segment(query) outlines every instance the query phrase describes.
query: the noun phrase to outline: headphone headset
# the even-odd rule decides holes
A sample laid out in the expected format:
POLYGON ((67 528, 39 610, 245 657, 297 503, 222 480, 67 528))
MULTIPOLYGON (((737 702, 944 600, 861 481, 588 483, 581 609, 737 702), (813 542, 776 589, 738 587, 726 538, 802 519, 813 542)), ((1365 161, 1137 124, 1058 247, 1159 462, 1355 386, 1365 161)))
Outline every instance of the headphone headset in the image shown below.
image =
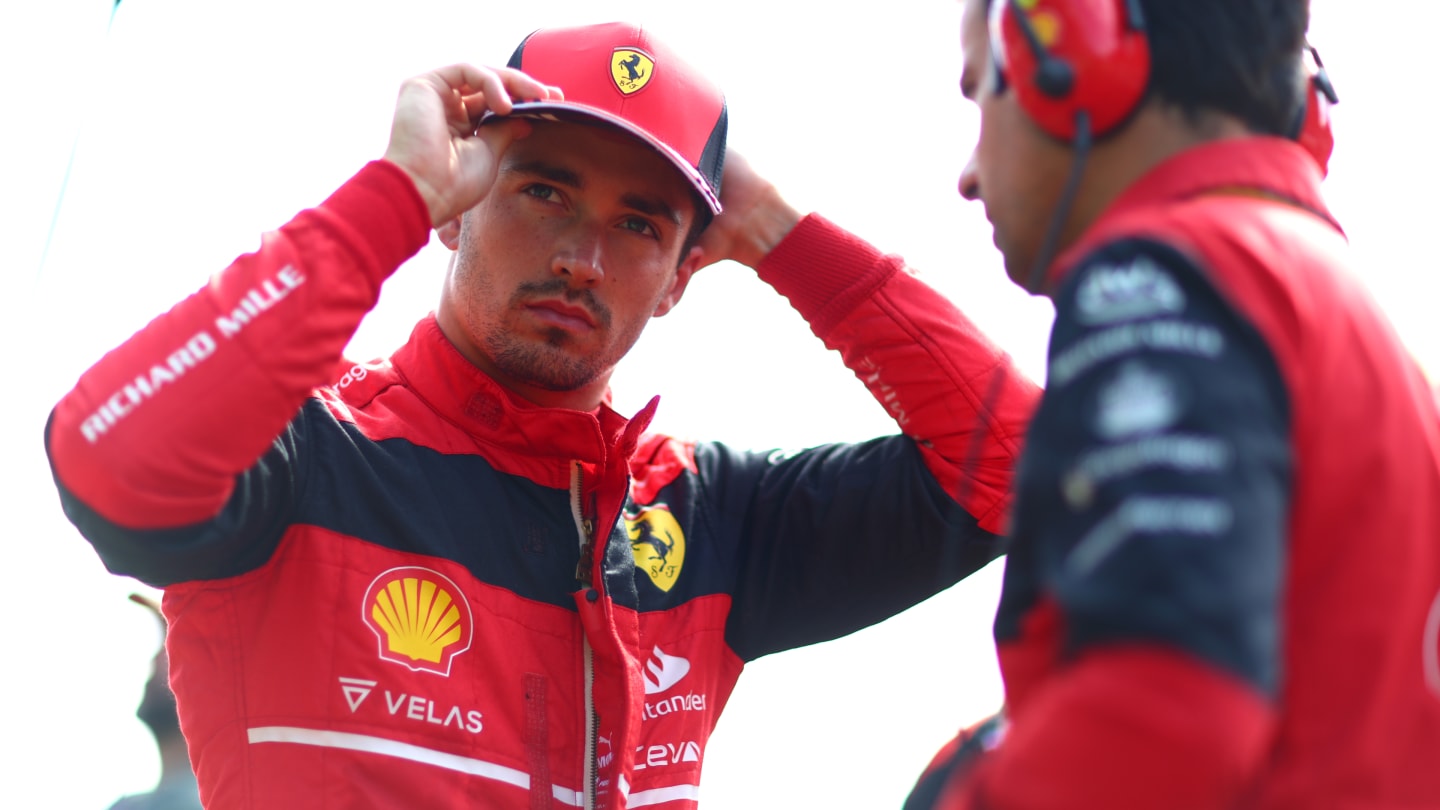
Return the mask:
POLYGON ((1288 134, 1310 153, 1320 166, 1322 175, 1328 174, 1328 164, 1333 151, 1335 139, 1332 127, 1331 107, 1340 101, 1316 48, 1307 45, 1305 56, 1305 64, 1310 90, 1288 134))
POLYGON ((1037 0, 993 0, 989 20, 992 62, 996 72, 997 90, 1012 88, 1022 109, 1045 133, 1070 144, 1082 138, 1103 136, 1120 126, 1140 104, 1146 92, 1150 71, 1150 52, 1140 0, 1052 0, 1040 8, 1037 0))
MULTIPOLYGON (((990 10, 989 30, 997 93, 1013 87, 1018 104, 1043 131, 1064 142, 1073 144, 1104 136, 1122 125, 1140 105, 1148 88, 1151 60, 1141 0, 1047 0, 993 0, 990 10)), ((1330 109, 1339 100, 1315 48, 1307 47, 1306 66, 1311 88, 1289 134, 1312 154, 1324 173, 1334 146, 1330 109)))

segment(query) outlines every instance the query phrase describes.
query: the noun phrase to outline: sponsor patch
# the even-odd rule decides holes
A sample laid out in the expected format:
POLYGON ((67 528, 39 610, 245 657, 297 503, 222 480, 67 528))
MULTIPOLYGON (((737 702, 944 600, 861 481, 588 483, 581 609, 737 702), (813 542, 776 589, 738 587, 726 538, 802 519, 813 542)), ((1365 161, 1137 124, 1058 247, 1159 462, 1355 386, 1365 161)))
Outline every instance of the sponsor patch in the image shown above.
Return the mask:
POLYGON ((623 517, 630 540, 635 563, 661 591, 668 592, 673 588, 683 567, 686 550, 685 536, 677 520, 666 505, 659 504, 632 514, 627 512, 623 517))
POLYGON ((1076 318, 1084 325, 1107 325, 1182 312, 1186 305, 1186 298, 1178 283, 1165 269, 1148 256, 1139 256, 1127 262, 1098 267, 1088 272, 1076 292, 1076 318))
POLYGON ((1137 534, 1176 534, 1197 537, 1216 537, 1229 530, 1233 524, 1233 508, 1221 499, 1178 496, 1135 496, 1124 501, 1111 513, 1092 528, 1071 551, 1065 564, 1073 575, 1084 576, 1093 571, 1131 537, 1137 534))
POLYGON ((1229 443, 1217 437, 1199 435, 1167 434, 1144 437, 1131 442, 1104 447, 1084 455, 1062 480, 1062 490, 1067 502, 1074 510, 1083 511, 1091 505, 1098 486, 1142 471, 1154 469, 1169 469, 1188 474, 1218 473, 1227 468, 1234 454, 1229 443))
POLYGON ((362 707, 366 707, 362 717, 370 720, 386 716, 413 723, 423 723, 467 732, 472 735, 481 733, 484 727, 483 714, 478 710, 427 696, 380 686, 377 680, 341 676, 338 680, 343 698, 352 714, 360 714, 362 707), (366 701, 375 691, 383 695, 383 701, 366 701))
POLYGON ((1183 411, 1179 385, 1169 377, 1136 360, 1126 363, 1119 371, 1099 392, 1093 426, 1096 434, 1107 441, 1115 441, 1162 432, 1178 422, 1183 411))
POLYGON ((698 764, 702 757, 701 745, 692 740, 686 740, 669 743, 642 745, 636 747, 636 753, 634 769, 638 771, 648 769, 693 762, 698 764))
POLYGON ((666 691, 679 682, 690 671, 690 662, 686 658, 666 654, 657 645, 645 665, 645 694, 652 695, 666 691))
POLYGON ((650 82, 655 66, 653 58, 643 51, 632 48, 616 48, 612 54, 610 66, 611 78, 616 88, 624 95, 628 96, 640 91, 650 82))
POLYGON ((684 657, 668 654, 656 645, 644 666, 643 674, 645 695, 649 698, 654 697, 654 701, 648 700, 643 704, 643 717, 647 720, 657 719, 669 714, 700 711, 706 711, 707 694, 688 691, 682 692, 673 688, 682 683, 691 670, 691 662, 684 657))
POLYGON ((1143 350, 1174 353, 1214 360, 1224 352, 1225 336, 1214 326, 1171 319, 1164 319, 1116 326, 1092 333, 1066 347, 1051 359, 1047 371, 1048 386, 1062 387, 1104 362, 1143 350))
POLYGON ((452 659, 470 648, 473 634, 473 619, 469 605, 454 582, 438 572, 422 567, 399 567, 388 570, 375 578, 365 593, 362 603, 362 619, 376 636, 379 643, 379 657, 415 671, 427 671, 448 677, 452 659))

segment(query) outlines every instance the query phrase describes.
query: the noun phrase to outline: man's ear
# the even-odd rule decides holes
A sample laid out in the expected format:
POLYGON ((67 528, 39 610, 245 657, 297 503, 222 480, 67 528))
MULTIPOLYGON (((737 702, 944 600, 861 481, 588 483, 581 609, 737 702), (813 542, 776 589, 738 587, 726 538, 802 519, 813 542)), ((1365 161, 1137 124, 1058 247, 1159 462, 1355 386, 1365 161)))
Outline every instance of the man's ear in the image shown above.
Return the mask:
POLYGON ((440 225, 435 228, 436 233, 444 245, 449 249, 453 251, 457 250, 459 241, 461 227, 460 222, 460 218, 457 217, 440 225))
POLYGON ((704 258, 703 250, 698 245, 691 248, 684 260, 679 264, 670 289, 657 306, 653 316, 658 317, 665 315, 679 302, 693 274, 699 269, 704 258))

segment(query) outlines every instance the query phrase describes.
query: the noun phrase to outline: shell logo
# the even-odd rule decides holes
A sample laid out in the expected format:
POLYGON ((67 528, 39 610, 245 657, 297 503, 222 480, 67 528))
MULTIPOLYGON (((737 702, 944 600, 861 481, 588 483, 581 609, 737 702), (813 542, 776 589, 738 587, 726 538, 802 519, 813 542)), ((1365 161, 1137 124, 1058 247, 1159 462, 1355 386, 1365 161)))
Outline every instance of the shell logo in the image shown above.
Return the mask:
POLYGON ((448 677, 453 658, 471 647, 473 632, 473 619, 469 605, 454 582, 438 572, 422 567, 397 567, 382 573, 369 585, 362 604, 362 618, 379 640, 379 658, 399 664, 415 671, 428 671, 448 677))

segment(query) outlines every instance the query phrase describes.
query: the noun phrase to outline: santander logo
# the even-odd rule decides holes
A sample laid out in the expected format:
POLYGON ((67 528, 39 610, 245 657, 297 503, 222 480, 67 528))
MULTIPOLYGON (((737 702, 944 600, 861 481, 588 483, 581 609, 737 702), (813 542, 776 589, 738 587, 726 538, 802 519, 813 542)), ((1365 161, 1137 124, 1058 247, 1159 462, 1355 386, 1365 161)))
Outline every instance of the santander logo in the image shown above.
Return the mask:
POLYGON ((680 681, 690 671, 690 663, 686 658, 665 654, 657 645, 645 665, 645 695, 653 695, 666 691, 680 681))

